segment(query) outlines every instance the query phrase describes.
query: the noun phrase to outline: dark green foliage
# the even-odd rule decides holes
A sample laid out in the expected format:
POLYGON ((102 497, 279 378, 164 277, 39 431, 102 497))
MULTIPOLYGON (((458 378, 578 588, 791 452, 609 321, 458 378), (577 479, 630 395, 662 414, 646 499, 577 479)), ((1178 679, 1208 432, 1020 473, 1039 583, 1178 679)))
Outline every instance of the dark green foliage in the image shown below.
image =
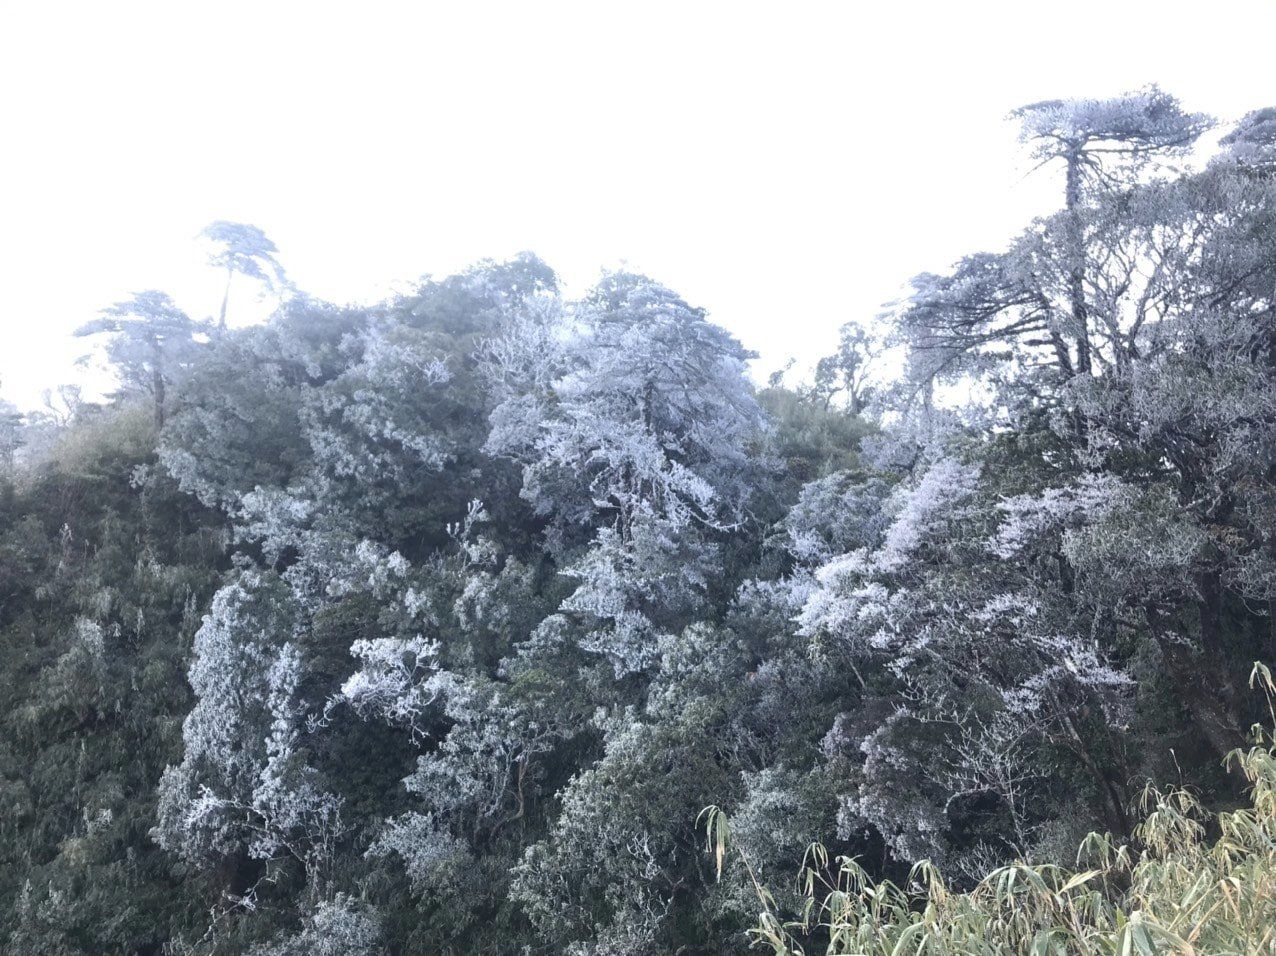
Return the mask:
POLYGON ((0 799, 4 835, 0 842, 0 887, 8 951, 37 953, 154 951, 177 931, 202 921, 207 890, 147 837, 155 821, 156 775, 181 751, 181 721, 192 703, 185 677, 190 639, 224 566, 226 541, 220 516, 210 513, 154 470, 153 437, 146 408, 124 404, 102 411, 60 437, 46 461, 4 489, 0 540, 5 593, 0 605, 1 694, 0 799))

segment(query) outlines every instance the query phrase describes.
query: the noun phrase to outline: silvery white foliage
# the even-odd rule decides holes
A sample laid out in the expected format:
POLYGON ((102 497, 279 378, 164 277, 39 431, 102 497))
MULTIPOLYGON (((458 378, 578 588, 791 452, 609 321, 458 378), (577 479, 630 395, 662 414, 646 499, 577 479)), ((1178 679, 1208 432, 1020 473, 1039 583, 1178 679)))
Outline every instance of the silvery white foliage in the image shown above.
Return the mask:
POLYGON ((449 553, 437 553, 425 566, 425 579, 418 575, 402 594, 401 603, 409 621, 422 623, 438 628, 448 619, 471 633, 483 628, 499 629, 510 624, 510 608, 504 601, 501 592, 503 586, 518 578, 530 585, 529 570, 510 558, 502 567, 500 550, 492 539, 480 533, 480 527, 490 521, 482 501, 471 500, 462 520, 448 524, 446 528, 453 550, 449 553))
POLYGON ((875 829, 898 859, 944 861, 948 851, 947 833, 949 822, 944 813, 945 796, 924 773, 925 761, 910 751, 910 735, 916 721, 901 707, 888 717, 857 745, 863 759, 862 769, 855 777, 858 787, 841 797, 837 820, 839 839, 852 839, 867 826, 875 829))
POLYGON ((452 726, 434 750, 419 757, 416 769, 403 783, 425 808, 388 821, 369 853, 374 856, 396 855, 402 858, 413 883, 419 888, 445 879, 459 861, 469 858, 469 840, 482 833, 490 833, 522 817, 534 786, 536 759, 550 751, 556 742, 576 731, 551 710, 529 710, 509 698, 509 690, 488 679, 443 674, 436 683, 442 693, 441 708, 452 726))
POLYGON ((672 615, 705 587, 708 551, 698 540, 697 527, 724 529, 742 520, 748 493, 749 448, 763 424, 744 371, 748 355, 735 340, 665 288, 642 276, 611 275, 567 316, 553 317, 566 331, 514 331, 492 363, 505 373, 504 400, 492 413, 488 450, 523 463, 523 495, 540 512, 568 524, 599 524, 591 549, 562 572, 581 581, 561 610, 589 628, 580 646, 608 657, 619 676, 647 669, 655 660, 655 640, 663 619, 672 615), (529 346, 548 339, 565 342, 565 350, 530 356, 529 346))
POLYGON ((397 551, 392 551, 368 539, 361 539, 354 546, 351 552, 342 547, 332 564, 333 573, 325 590, 330 598, 339 598, 356 591, 364 591, 381 600, 386 600, 400 592, 404 586, 412 569, 410 562, 397 551))
POLYGON ((252 568, 242 568, 234 580, 216 593, 193 642, 194 658, 188 676, 197 701, 184 726, 185 759, 205 761, 224 775, 227 781, 256 772, 254 749, 242 746, 245 739, 251 739, 268 712, 269 675, 277 649, 294 636, 298 621, 291 596, 276 577, 252 568))
POLYGON ((1125 495, 1124 507, 1103 510, 1092 520, 1065 531, 1059 548, 1084 584, 1084 597, 1100 606, 1165 606, 1192 599, 1198 595, 1196 576, 1214 542, 1208 528, 1200 526, 1165 487, 1155 485, 1142 489, 1138 495, 1125 495))
POLYGON ((508 688, 484 678, 461 679, 454 677, 447 683, 443 711, 453 726, 434 751, 419 758, 416 771, 405 780, 406 789, 420 797, 433 811, 454 824, 463 822, 471 832, 478 827, 492 825, 509 815, 522 816, 529 763, 548 751, 571 730, 550 711, 530 711, 510 699, 508 688))
MULTIPOLYGON (((657 937, 660 924, 670 908, 670 901, 653 899, 649 894, 624 907, 607 925, 599 927, 596 938, 569 944, 564 951, 567 956, 638 956, 655 951, 658 946, 657 937)), ((640 844, 630 849, 632 855, 643 858, 650 852, 640 844)))
MULTIPOLYGON (((1201 175, 1105 192, 1077 209, 1034 224, 1004 255, 976 255, 961 261, 950 276, 920 276, 911 305, 899 315, 911 347, 910 362, 922 380, 944 375, 983 377, 1004 404, 1020 413, 1045 407, 1057 415, 1062 429, 1079 439, 1076 392, 1103 391, 1128 375, 1157 377, 1156 367, 1176 366, 1176 373, 1162 383, 1190 397, 1189 381, 1200 381, 1195 393, 1205 407, 1213 387, 1205 384, 1197 363, 1213 364, 1238 371, 1254 366, 1253 357, 1228 347, 1214 329, 1238 328, 1237 345, 1254 318, 1262 315, 1271 296, 1270 244, 1273 182, 1267 177, 1223 164, 1201 175)), ((1118 425, 1114 432, 1123 442, 1146 429, 1137 414, 1124 414, 1117 404, 1117 422, 1102 414, 1084 415, 1099 428, 1118 425)), ((1167 408, 1163 423, 1173 425, 1167 408)), ((1144 407, 1156 418, 1156 405, 1144 407)))
POLYGON ((15 406, 6 400, 0 399, 0 474, 12 471, 16 461, 17 452, 23 441, 23 417, 15 406))
POLYGON ((1276 166, 1276 108, 1268 107, 1247 113, 1220 142, 1221 153, 1212 161, 1219 164, 1230 164, 1249 169, 1266 172, 1276 166))
POLYGON ((105 666, 105 635, 102 626, 97 622, 87 618, 78 617, 73 625, 74 651, 83 656, 96 671, 105 666))
POLYGON ((1276 602, 1276 557, 1259 549, 1240 556, 1230 569, 1226 577, 1227 583, 1250 601, 1260 604, 1264 602, 1276 602))
POLYGON ((102 310, 99 317, 80 326, 74 333, 78 336, 108 335, 104 350, 123 391, 142 391, 153 399, 156 429, 163 427, 167 408, 166 396, 176 380, 190 368, 204 345, 201 337, 206 327, 192 320, 175 304, 167 293, 147 289, 102 310))
POLYGON ((366 854, 369 858, 376 859, 394 856, 401 861, 415 891, 421 892, 434 887, 455 885, 464 879, 459 872, 474 857, 468 840, 456 836, 438 821, 434 813, 422 813, 413 811, 387 821, 366 854))
POLYGON ((659 666, 649 689, 645 709, 646 715, 655 720, 676 720, 688 709, 723 696, 723 688, 737 686, 745 680, 745 654, 738 640, 730 633, 706 623, 695 623, 674 634, 661 634, 658 640, 659 666))
MULTIPOLYGON (((41 687, 40 696, 51 704, 57 701, 79 708, 92 705, 105 685, 107 677, 106 630, 94 620, 81 616, 75 620, 66 636, 66 650, 60 654, 52 666, 44 669, 39 678, 41 687)), ((109 606, 98 610, 104 614, 109 610, 109 606)), ((112 625, 112 631, 118 631, 118 625, 112 625)))
POLYGON ((731 837, 757 873, 780 877, 791 875, 794 859, 801 860, 810 844, 828 836, 826 812, 820 796, 812 793, 814 781, 806 774, 781 767, 767 767, 760 770, 742 772, 746 793, 730 817, 731 837))
POLYGON ((409 579, 413 567, 402 555, 357 534, 357 526, 342 514, 318 514, 310 526, 298 530, 295 537, 297 549, 292 556, 293 560, 282 575, 302 604, 312 610, 326 601, 336 600, 358 592, 367 593, 383 601, 397 596, 409 579))
POLYGON ((998 557, 1009 560, 1018 556, 1049 534, 1056 535, 1068 527, 1094 520, 1133 500, 1134 491, 1117 477, 1109 473, 1088 473, 1066 486, 1005 498, 996 507, 1006 515, 988 545, 989 550, 998 557))
POLYGON ((745 366, 749 355, 737 342, 668 290, 644 277, 620 274, 609 277, 572 314, 577 333, 570 339, 564 372, 549 383, 549 375, 522 374, 522 386, 494 413, 489 449, 524 462, 526 495, 542 513, 561 514, 573 521, 588 520, 595 514, 610 515, 623 524, 641 507, 677 523, 728 524, 738 520, 747 495, 748 447, 762 425, 762 415, 750 391, 745 366), (575 500, 556 500, 556 488, 572 484, 587 493, 592 509, 575 500), (553 401, 543 394, 548 381, 553 401))
MULTIPOLYGON (((210 223, 201 233, 201 238, 209 243, 208 253, 210 266, 227 269, 229 283, 230 277, 237 273, 259 281, 269 290, 292 288, 282 267, 276 259, 278 249, 259 227, 249 224, 220 220, 210 223)), ((225 303, 223 303, 220 321, 221 327, 226 325, 225 303)))
POLYGON ((694 609, 707 584, 716 550, 698 540, 694 530, 644 509, 632 516, 628 536, 614 528, 601 528, 586 555, 560 573, 581 582, 560 608, 563 612, 584 621, 591 629, 579 644, 586 650, 607 656, 618 678, 647 669, 657 660, 656 636, 662 621, 694 609))
MULTIPOLYGON (((804 721, 825 706, 829 696, 843 695, 847 688, 847 671, 855 664, 812 652, 809 639, 798 635, 795 620, 817 584, 811 571, 799 566, 788 577, 776 580, 746 581, 740 588, 725 623, 743 642, 734 666, 744 666, 743 681, 750 687, 749 721, 764 729, 768 737, 804 721)), ((784 749, 777 741, 766 745, 784 749)))
MULTIPOLYGON (((211 508, 233 509, 237 503, 241 492, 237 476, 215 474, 206 457, 199 453, 200 449, 184 446, 192 440, 184 435, 185 443, 174 441, 171 426, 166 439, 157 448, 157 458, 165 473, 174 480, 183 492, 194 496, 204 505, 211 508)), ((227 426, 220 415, 202 407, 186 407, 179 410, 177 417, 180 428, 186 431, 199 430, 201 437, 214 436, 220 439, 227 426)))
POLYGON ((748 730, 737 725, 736 699, 750 696, 745 647, 730 631, 701 622, 659 639, 660 665, 653 675, 645 707, 598 708, 592 723, 604 734, 604 755, 557 794, 562 807, 549 836, 527 850, 516 870, 512 892, 552 946, 571 952, 609 953, 609 946, 638 946, 637 952, 663 951, 661 939, 681 886, 697 878, 691 871, 700 845, 693 828, 696 815, 707 803, 736 788, 735 761, 747 746, 748 730))
POLYGON ((523 462, 533 461, 542 423, 553 417, 554 385, 572 365, 572 339, 580 333, 574 327, 560 299, 553 297, 534 300, 509 318, 499 334, 483 343, 478 351, 480 369, 489 394, 494 401, 485 448, 489 454, 509 456, 523 462))
MULTIPOLYGON (((314 889, 329 877, 337 840, 345 833, 340 814, 342 799, 319 788, 314 770, 306 764, 300 745, 306 715, 297 698, 297 686, 302 674, 301 658, 292 643, 283 644, 259 677, 251 706, 222 707, 223 716, 234 716, 242 754, 233 766, 223 752, 221 767, 211 763, 216 756, 200 749, 198 736, 186 733, 187 753, 182 765, 167 768, 160 783, 159 825, 153 833, 162 846, 198 862, 240 851, 256 859, 294 858, 304 866, 314 889)), ((209 698, 201 697, 196 709, 209 698)))
POLYGON ((1081 635, 1065 634, 1034 634, 1027 632, 1026 641, 1035 653, 1038 666, 1017 686, 999 689, 1003 705, 1003 713, 1014 721, 1051 720, 1060 697, 1072 689, 1083 689, 1089 700, 1097 701, 1109 723, 1115 726, 1129 719, 1134 682, 1128 673, 1114 666, 1093 640, 1081 635))
POLYGON ((290 591, 278 577, 250 567, 241 567, 235 579, 217 592, 194 641, 194 658, 188 675, 197 700, 183 727, 184 760, 166 770, 160 783, 159 822, 154 835, 164 847, 195 860, 243 851, 264 832, 256 805, 259 792, 270 802, 283 799, 277 788, 293 741, 289 727, 297 717, 287 699, 295 684, 298 661, 290 643, 298 626, 298 612, 290 591))
POLYGON ((290 549, 299 549, 304 545, 311 520, 317 507, 314 501, 298 492, 275 488, 258 487, 243 495, 238 502, 234 534, 237 541, 259 543, 267 560, 272 563, 276 562, 284 552, 290 549))
POLYGON ((318 901, 305 917, 301 931, 249 950, 250 956, 375 956, 386 952, 380 921, 372 907, 345 894, 339 893, 332 898, 318 901))
POLYGON ((309 394, 337 377, 353 360, 340 341, 356 339, 368 316, 364 310, 342 308, 301 296, 283 303, 266 324, 242 328, 214 338, 203 359, 179 386, 177 406, 159 439, 159 462, 185 492, 193 494, 205 505, 234 513, 242 495, 258 487, 284 487, 304 481, 313 461, 300 416, 309 394))
POLYGON ((935 463, 918 480, 897 487, 886 504, 891 520, 876 549, 863 548, 831 559, 816 571, 817 588, 810 594, 797 620, 803 635, 830 634, 857 644, 866 640, 872 645, 883 649, 899 629, 895 613, 907 598, 893 589, 888 576, 905 571, 927 544, 941 540, 949 527, 963 516, 962 505, 978 490, 979 467, 946 457, 935 463))
POLYGON ((292 643, 286 643, 279 651, 267 674, 268 696, 267 704, 271 717, 270 731, 265 743, 266 758, 252 795, 251 809, 255 817, 250 824, 255 834, 248 853, 258 859, 272 859, 284 853, 294 856, 314 875, 331 862, 335 842, 344 831, 340 817, 341 799, 324 791, 317 786, 313 769, 307 766, 299 750, 303 729, 307 724, 305 710, 297 699, 298 685, 302 677, 302 659, 292 643))
POLYGON ((652 827, 650 815, 663 815, 654 802, 678 801, 678 793, 666 769, 671 756, 661 730, 641 723, 632 709, 602 719, 606 735, 606 751, 602 760, 576 777, 560 794, 562 807, 550 838, 528 847, 516 869, 512 893, 547 940, 565 952, 599 954, 613 952, 637 954, 658 951, 657 934, 672 903, 669 875, 664 869, 678 857, 667 819, 652 827), (665 765, 660 784, 653 784, 649 763, 665 765), (658 797, 650 791, 653 785, 661 786, 658 797))
POLYGON ((844 838, 867 826, 877 831, 900 859, 951 856, 947 834, 976 799, 994 798, 1006 832, 989 836, 1015 852, 1029 852, 1042 820, 1029 809, 1039 804, 1041 780, 1035 765, 1047 734, 1077 734, 1067 715, 1081 706, 1097 709, 1111 725, 1126 718, 1132 682, 1101 652, 1095 631, 1107 618, 1088 591, 1061 592, 1055 579, 1058 555, 1071 556, 1114 511, 1134 507, 1142 498, 1113 477, 1083 478, 1063 488, 996 501, 983 490, 980 467, 943 457, 917 477, 898 486, 883 506, 890 521, 877 544, 831 559, 819 568, 796 621, 826 654, 841 649, 866 690, 859 668, 873 668, 879 686, 891 686, 891 712, 838 747, 842 753, 858 752, 851 777, 855 785, 842 795, 840 825, 844 838), (1041 570, 1027 554, 1049 558, 1041 570))
POLYGON ((357 591, 365 591, 382 600, 401 591, 412 569, 410 564, 402 555, 357 534, 355 526, 337 510, 320 504, 324 495, 315 488, 268 489, 259 487, 243 495, 236 511, 235 540, 258 545, 267 561, 276 563, 286 554, 292 559, 283 575, 299 600, 308 605, 325 598, 336 599, 357 591))
POLYGON ((1186 152, 1201 134, 1210 128, 1212 120, 1203 114, 1185 112, 1176 98, 1153 85, 1107 99, 1073 98, 1043 101, 1019 108, 1014 114, 1022 123, 1022 140, 1033 145, 1035 159, 1046 160, 1077 152, 1087 157, 1088 164, 1097 165, 1100 158, 1134 160, 1159 155, 1177 156, 1186 152))
POLYGON ((447 534, 456 545, 467 564, 474 565, 494 562, 495 555, 492 544, 478 536, 478 527, 490 520, 482 500, 472 499, 467 505, 466 514, 461 521, 447 524, 447 534))
POLYGON ((737 592, 732 610, 733 617, 737 615, 748 621, 759 620, 792 623, 818 585, 813 571, 800 565, 790 576, 776 580, 752 579, 743 582, 737 592))
POLYGON ((860 453, 867 466, 880 473, 894 475, 911 473, 947 456, 954 440, 962 435, 972 423, 969 409, 927 406, 916 408, 915 397, 903 393, 893 399, 899 407, 892 407, 884 417, 882 431, 864 436, 860 444, 860 453))
POLYGON ((355 481, 370 487, 389 482, 409 482, 415 470, 440 471, 454 454, 450 443, 430 417, 430 404, 422 401, 423 395, 440 394, 453 375, 425 333, 408 326, 384 321, 374 325, 349 346, 359 357, 337 379, 309 393, 303 414, 307 435, 317 467, 325 474, 344 481, 355 481))
MULTIPOLYGON (((484 379, 498 403, 525 396, 536 400, 548 398, 552 393, 554 384, 569 368, 572 329, 562 301, 557 295, 538 295, 525 300, 509 318, 497 335, 485 341, 479 349, 478 358, 484 379)), ((513 436, 508 440, 499 436, 489 439, 489 447, 496 449, 516 448, 521 442, 513 436)))
POLYGON ((785 517, 782 524, 786 536, 785 549, 799 562, 806 564, 822 563, 837 555, 861 548, 871 548, 878 545, 888 521, 883 505, 890 491, 890 484, 878 476, 856 481, 849 473, 841 472, 809 482, 802 489, 797 500, 785 517))
POLYGON ((961 505, 979 489, 980 466, 945 457, 928 468, 914 487, 893 495, 893 520, 887 529, 874 561, 877 567, 887 572, 899 569, 934 537, 963 516, 961 505))
POLYGON ((1248 297, 1228 311, 1198 308, 1159 323, 1162 343, 1159 353, 1113 372, 1100 381, 1075 383, 1067 394, 1093 423, 1093 457, 1104 463, 1106 450, 1126 446, 1147 450, 1165 449, 1173 469, 1181 469, 1199 459, 1212 480, 1252 467, 1265 458, 1276 401, 1272 394, 1272 370, 1259 356, 1269 334, 1264 313, 1270 306, 1271 289, 1259 297, 1248 297), (1194 447, 1179 447, 1190 436, 1194 447))
MULTIPOLYGON (((510 558, 499 570, 484 562, 471 564, 469 573, 465 576, 462 590, 452 604, 452 612, 459 626, 471 630, 482 628, 502 634, 512 634, 514 629, 513 616, 520 609, 512 606, 510 589, 526 594, 532 594, 535 584, 535 569, 510 558)), ((495 550, 490 541, 480 541, 477 547, 494 554, 495 550)))
POLYGON ((427 711, 447 685, 450 676, 439 672, 438 657, 439 645, 437 641, 428 641, 419 635, 411 639, 387 638, 354 641, 349 653, 361 662, 359 668, 342 684, 340 696, 361 718, 382 720, 392 725, 405 726, 421 734, 421 723, 427 711))

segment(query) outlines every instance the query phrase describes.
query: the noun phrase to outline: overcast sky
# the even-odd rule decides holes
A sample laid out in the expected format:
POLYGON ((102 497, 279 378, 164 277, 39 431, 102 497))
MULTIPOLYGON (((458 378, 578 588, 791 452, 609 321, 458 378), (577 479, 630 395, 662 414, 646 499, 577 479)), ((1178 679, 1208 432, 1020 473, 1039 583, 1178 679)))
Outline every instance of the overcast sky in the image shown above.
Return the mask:
MULTIPOLYGON (((72 360, 86 348, 69 333, 103 306, 141 288, 164 288, 198 318, 216 311, 221 288, 193 237, 214 218, 252 222, 272 236, 294 281, 313 294, 341 302, 374 300, 426 273, 447 274, 476 259, 536 250, 578 292, 606 268, 626 263, 672 286, 760 353, 759 377, 795 354, 804 363, 830 349, 841 321, 871 316, 917 271, 941 269, 963 253, 1000 245, 1033 216, 1055 206, 1061 183, 1049 173, 1030 176, 1005 113, 1026 102, 1059 96, 1112 94, 1155 81, 1194 108, 1228 119, 1276 101, 1276 0, 1139 0, 711 3, 253 2, 76 3, 0 0, 0 395, 30 407, 44 388, 76 377, 72 360)), ((253 302, 232 301, 232 314, 249 317, 253 302)))

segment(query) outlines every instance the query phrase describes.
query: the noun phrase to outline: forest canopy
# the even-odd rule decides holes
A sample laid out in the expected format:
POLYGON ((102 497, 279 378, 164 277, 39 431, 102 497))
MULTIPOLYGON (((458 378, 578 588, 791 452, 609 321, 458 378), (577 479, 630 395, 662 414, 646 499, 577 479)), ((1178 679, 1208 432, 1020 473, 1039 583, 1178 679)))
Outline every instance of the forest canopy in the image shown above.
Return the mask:
MULTIPOLYGON (((39 413, 0 408, 0 946, 28 954, 735 953, 759 943, 813 952, 919 911, 939 893, 955 928, 1005 888, 987 873, 1055 874, 1092 830, 1135 868, 1084 880, 1094 914, 1140 882, 1218 864, 1192 813, 1221 812, 1254 856, 1206 876, 1270 888, 1276 824, 1266 751, 1228 762, 1271 714, 1247 679, 1255 661, 1276 661, 1276 109, 1256 110, 1226 130, 1200 169, 1186 162, 1215 123, 1154 86, 1107 100, 1049 100, 1014 112, 1033 161, 1061 177, 1060 204, 997 251, 973 250, 944 274, 922 274, 883 318, 851 317, 805 382, 782 370, 760 388, 749 371, 754 355, 696 304, 647 275, 613 271, 576 297, 535 254, 481 263, 372 306, 339 305, 311 297, 285 274, 286 255, 257 227, 219 220, 203 234, 228 292, 198 320, 157 289, 108 305, 77 331, 113 368, 114 392, 97 402, 66 386, 39 413), (1149 783, 1191 789, 1181 828, 1143 821, 1138 798, 1149 783), (278 305, 265 323, 240 324, 227 315, 230 285, 253 287, 278 305), (810 919, 816 871, 843 895, 835 919, 810 919), (887 886, 893 913, 855 909, 864 886, 887 886)), ((1049 937, 1040 952, 1089 952, 1077 938, 1049 937)), ((1258 894, 1249 926, 1274 916, 1258 894)))

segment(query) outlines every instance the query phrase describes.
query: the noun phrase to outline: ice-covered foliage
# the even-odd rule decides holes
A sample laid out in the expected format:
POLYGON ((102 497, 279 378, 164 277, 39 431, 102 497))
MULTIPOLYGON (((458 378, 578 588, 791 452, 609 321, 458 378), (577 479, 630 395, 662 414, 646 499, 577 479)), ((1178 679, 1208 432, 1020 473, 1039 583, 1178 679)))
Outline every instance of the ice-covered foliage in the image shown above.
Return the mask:
POLYGON ((1267 107, 1247 113, 1220 141, 1221 151, 1215 162, 1232 164, 1261 173, 1269 173, 1276 162, 1276 108, 1267 107))
POLYGON ((190 319, 165 292, 146 290, 104 309, 99 317, 80 326, 75 333, 79 336, 107 336, 104 352, 120 382, 122 393, 141 391, 148 394, 153 405, 156 427, 163 427, 168 408, 167 393, 174 381, 186 373, 201 348, 202 325, 190 319))
POLYGON ((22 443, 22 416, 16 407, 10 402, 0 398, 0 474, 9 473, 13 468, 16 460, 17 452, 22 443))
POLYGON ((306 916, 300 931, 285 938, 255 947, 250 952, 250 956, 375 956, 387 952, 379 920, 372 909, 358 900, 344 894, 338 894, 331 899, 318 902, 306 916))
POLYGON ((618 678, 647 669, 656 661, 658 634, 671 623, 684 618, 700 604, 713 571, 714 549, 703 541, 696 531, 644 510, 632 517, 627 536, 610 526, 600 529, 586 554, 560 573, 580 583, 560 608, 569 615, 582 620, 588 632, 578 641, 583 649, 604 655, 611 663, 618 678))
MULTIPOLYGON (((922 276, 885 330, 854 316, 810 383, 754 389, 743 345, 673 291, 642 275, 613 273, 579 299, 564 298, 549 267, 529 254, 430 279, 380 305, 337 307, 294 293, 260 326, 196 330, 160 298, 140 297, 103 316, 126 388, 107 406, 76 397, 12 426, 25 449, 0 478, 0 923, 14 952, 738 953, 755 921, 754 880, 778 884, 789 867, 825 868, 815 841, 892 880, 926 857, 962 881, 1014 856, 1045 866, 1092 826, 1129 839, 1131 800, 1145 779, 1183 779, 1211 803, 1235 803, 1241 780, 1221 762, 1259 715, 1236 677, 1270 652, 1276 584, 1276 185, 1264 160, 1271 117, 1259 110, 1225 136, 1219 160, 1194 173, 1152 161, 1181 155, 1205 123, 1157 90, 1108 101, 1058 101, 1020 110, 1026 137, 1065 173, 1063 203, 998 252, 970 254, 946 274, 922 276), (707 855, 695 822, 707 805, 750 863, 707 855), (898 382, 878 362, 879 330, 906 353, 898 382)), ((268 270, 273 253, 244 230, 241 266, 268 270)), ((795 919, 808 895, 798 886, 768 899, 795 919)))
POLYGON ((1021 555, 1045 538, 1058 535, 1064 529, 1091 522, 1110 514, 1115 510, 1130 503, 1130 490, 1111 474, 1087 474, 1071 485, 1060 488, 1047 488, 1038 493, 1010 496, 996 505, 1005 515, 988 547, 996 556, 1009 560, 1021 555))
POLYGON ((1132 155, 1182 153, 1213 123, 1205 114, 1184 112, 1177 99, 1154 85, 1116 97, 1103 99, 1081 98, 1048 100, 1021 107, 1013 113, 1022 123, 1022 138, 1035 146, 1038 159, 1058 156, 1069 150, 1092 150, 1099 154, 1132 155))
MULTIPOLYGON (((553 348, 539 356, 549 366, 541 372, 510 362, 505 388, 516 390, 494 414, 490 448, 524 463, 524 494, 539 512, 576 522, 615 518, 622 528, 642 509, 678 525, 697 522, 715 527, 737 521, 748 496, 749 444, 761 426, 761 413, 748 388, 744 364, 750 355, 735 340, 668 289, 642 276, 619 272, 608 277, 565 320, 572 324, 564 358, 553 348), (564 500, 556 490, 566 487, 570 496, 564 500), (555 401, 545 404, 547 391, 555 401)), ((499 344, 500 350, 526 353, 527 331, 517 325, 514 340, 499 344)))
POLYGON ((420 809, 388 821, 369 852, 373 857, 399 856, 415 886, 443 886, 463 878, 456 869, 471 856, 472 840, 480 834, 489 836, 525 817, 528 802, 537 795, 543 770, 538 764, 557 742, 573 735, 574 729, 549 708, 518 699, 517 692, 489 680, 447 674, 436 681, 444 695, 440 706, 452 727, 434 749, 418 758, 416 769, 403 783, 420 809))
POLYGON ((859 478, 842 472, 812 481, 803 487, 797 500, 784 519, 785 547, 797 561, 807 564, 822 563, 836 555, 877 547, 888 525, 888 518, 882 504, 892 488, 889 481, 877 476, 859 478))
POLYGON ((605 739, 600 759, 561 789, 562 809, 550 834, 527 849, 516 871, 512 890, 545 938, 564 951, 586 953, 659 951, 667 946, 680 887, 697 878, 694 819, 709 792, 739 789, 727 753, 746 745, 747 730, 733 724, 731 699, 749 695, 741 645, 730 634, 704 624, 661 639, 659 670, 644 708, 630 706, 597 712, 593 722, 605 739))
MULTIPOLYGON (((220 220, 210 223, 200 234, 210 245, 209 261, 212 266, 258 280, 273 288, 277 285, 288 286, 284 271, 276 259, 278 249, 259 227, 248 224, 220 220)), ((223 313, 221 324, 225 325, 225 317, 223 313)))
POLYGON ((217 594, 195 640, 195 659, 189 675, 197 700, 183 727, 184 761, 167 769, 160 785, 159 824, 154 833, 162 845, 195 860, 230 856, 240 852, 259 859, 271 859, 283 853, 293 855, 309 867, 320 867, 330 861, 332 841, 340 834, 340 799, 320 789, 301 747, 306 721, 304 705, 297 698, 303 663, 293 642, 298 624, 297 606, 279 577, 245 568, 217 594))
POLYGON ((381 719, 389 723, 413 727, 438 696, 445 677, 436 673, 438 644, 417 636, 412 639, 385 638, 357 640, 351 647, 351 654, 359 660, 360 668, 341 685, 341 696, 359 716, 381 719))
POLYGON ((432 403, 425 399, 432 392, 440 392, 453 376, 438 353, 428 333, 394 324, 379 322, 357 341, 350 341, 346 347, 358 350, 358 360, 334 380, 317 390, 303 413, 306 431, 319 472, 331 480, 356 483, 366 493, 384 483, 402 483, 414 469, 439 470, 449 461, 449 442, 431 416, 432 403))
POLYGON ((559 318, 563 331, 553 334, 552 317, 521 318, 506 337, 488 346, 504 401, 493 413, 487 449, 519 460, 523 468, 523 494, 537 512, 559 522, 595 528, 586 551, 560 572, 580 583, 561 610, 582 623, 579 647, 606 656, 618 678, 644 670, 654 663, 658 633, 671 622, 683 622, 711 580, 714 552, 704 535, 729 529, 742 521, 751 489, 746 477, 757 469, 749 454, 762 429, 762 414, 749 389, 743 365, 750 353, 670 290, 640 275, 618 273, 608 276, 583 302, 559 318))

